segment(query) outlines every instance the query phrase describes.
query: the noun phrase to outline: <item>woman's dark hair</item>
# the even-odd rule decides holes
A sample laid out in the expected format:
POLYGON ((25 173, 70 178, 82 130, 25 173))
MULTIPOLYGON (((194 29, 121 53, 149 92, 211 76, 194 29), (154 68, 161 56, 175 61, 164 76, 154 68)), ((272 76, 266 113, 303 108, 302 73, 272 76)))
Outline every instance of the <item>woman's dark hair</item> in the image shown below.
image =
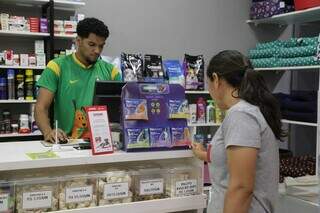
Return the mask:
POLYGON ((280 107, 276 98, 272 95, 267 86, 263 78, 259 72, 253 70, 252 66, 249 60, 243 55, 239 52, 234 50, 226 50, 219 53, 212 58, 208 66, 207 73, 208 78, 212 81, 214 72, 218 77, 225 79, 224 80, 238 91, 238 96, 235 98, 241 98, 249 103, 259 107, 263 115, 274 134, 277 139, 282 140, 286 135, 282 128, 280 107))
POLYGON ((107 26, 101 21, 95 18, 86 18, 82 20, 77 24, 77 35, 83 38, 88 38, 89 34, 92 33, 98 36, 102 37, 106 39, 109 37, 109 31, 107 26))

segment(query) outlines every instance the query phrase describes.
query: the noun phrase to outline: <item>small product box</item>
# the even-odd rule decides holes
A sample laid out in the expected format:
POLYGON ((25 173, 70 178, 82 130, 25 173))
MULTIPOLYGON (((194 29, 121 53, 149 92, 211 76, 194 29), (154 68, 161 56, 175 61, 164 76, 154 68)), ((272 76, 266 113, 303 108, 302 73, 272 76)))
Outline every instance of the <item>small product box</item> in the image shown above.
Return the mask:
POLYGON ((99 206, 117 204, 124 203, 128 203, 132 202, 133 195, 132 191, 133 189, 132 182, 132 178, 130 173, 126 171, 122 171, 118 170, 119 171, 111 171, 105 172, 98 176, 99 195, 98 198, 99 202, 99 206))
POLYGON ((76 21, 64 21, 64 30, 66 34, 72 34, 76 33, 77 23, 76 21))
POLYGON ((128 143, 127 141, 126 148, 128 149, 145 148, 149 148, 150 146, 149 136, 149 132, 147 128, 129 128, 125 130, 128 138, 128 143))
POLYGON ((20 59, 19 54, 14 54, 13 57, 13 66, 19 66, 20 64, 20 59))
POLYGON ((20 65, 23 66, 29 66, 29 55, 27 54, 20 54, 20 65))
POLYGON ((9 29, 9 14, 3 13, 1 13, 0 16, 0 20, 1 30, 8 31, 9 29))
POLYGON ((5 65, 12 66, 13 64, 13 50, 5 50, 5 56, 4 54, 5 60, 5 65))
POLYGON ((201 186, 201 178, 202 171, 201 173, 201 168, 193 166, 189 166, 179 165, 175 167, 171 166, 172 167, 168 169, 168 175, 169 175, 166 179, 167 181, 166 186, 166 195, 170 197, 179 197, 186 196, 197 195, 201 194, 202 187, 201 186))
POLYGON ((41 66, 46 66, 46 56, 43 52, 42 54, 36 54, 36 63, 38 67, 41 66))
POLYGON ((61 179, 59 185, 59 206, 60 210, 74 209, 81 208, 85 208, 97 206, 98 201, 97 196, 97 181, 96 177, 91 176, 87 175, 77 176, 67 176, 61 179))
POLYGON ((58 184, 57 179, 51 178, 34 178, 32 179, 26 179, 18 181, 17 180, 15 193, 16 195, 16 213, 37 212, 43 212, 58 211, 58 184))
POLYGON ((170 133, 170 129, 168 128, 162 127, 164 128, 149 128, 150 138, 150 143, 151 147, 165 147, 170 148, 171 146, 170 133))
POLYGON ((142 169, 134 172, 134 201, 139 201, 150 200, 167 198, 166 191, 166 170, 160 169, 142 169))
POLYGON ((40 32, 44 33, 48 33, 48 20, 45 18, 40 18, 40 32))
POLYGON ((197 123, 197 105, 195 104, 189 104, 189 123, 197 123))
POLYGON ((4 181, 0 181, 0 212, 3 213, 12 213, 14 212, 15 204, 14 187, 13 183, 4 181))
POLYGON ((40 30, 40 19, 37 17, 31 17, 28 19, 30 26, 30 32, 39 32, 40 30))
POLYGON ((126 120, 148 120, 147 105, 147 100, 145 99, 125 99, 124 109, 125 117, 126 120))
POLYGON ((174 147, 189 146, 191 144, 190 131, 188 127, 172 127, 171 129, 171 133, 172 147, 174 147))
POLYGON ((187 119, 189 116, 188 101, 186 100, 169 100, 169 118, 172 119, 187 119))
POLYGON ((37 65, 36 60, 36 59, 35 55, 31 54, 29 54, 29 56, 28 60, 29 66, 36 66, 37 65))
POLYGON ((40 54, 44 53, 44 40, 36 40, 35 43, 35 54, 40 54))

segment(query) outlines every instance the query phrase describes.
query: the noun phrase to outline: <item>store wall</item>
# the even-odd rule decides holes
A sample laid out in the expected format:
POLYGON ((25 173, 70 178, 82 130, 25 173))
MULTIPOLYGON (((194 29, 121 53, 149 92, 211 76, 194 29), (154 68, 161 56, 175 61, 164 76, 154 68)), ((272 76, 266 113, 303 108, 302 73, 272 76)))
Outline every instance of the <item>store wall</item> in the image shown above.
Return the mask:
POLYGON ((256 40, 256 36, 245 22, 248 17, 249 5, 250 0, 201 0, 199 1, 189 0, 110 0, 106 1, 96 0, 85 0, 87 6, 78 11, 84 13, 87 17, 93 16, 102 20, 110 27, 111 35, 104 52, 105 55, 115 56, 119 55, 121 51, 136 53, 149 53, 160 54, 167 58, 173 58, 182 59, 184 53, 197 54, 204 54, 207 61, 214 54, 223 49, 236 49, 246 53, 248 48, 254 47, 256 40))

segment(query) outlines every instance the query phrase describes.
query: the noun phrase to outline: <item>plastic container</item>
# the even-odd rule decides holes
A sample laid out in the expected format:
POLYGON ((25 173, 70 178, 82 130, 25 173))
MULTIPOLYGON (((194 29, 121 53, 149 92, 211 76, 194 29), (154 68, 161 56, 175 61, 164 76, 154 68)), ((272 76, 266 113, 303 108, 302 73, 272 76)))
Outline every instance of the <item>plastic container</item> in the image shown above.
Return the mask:
POLYGON ((98 205, 100 206, 114 204, 127 203, 132 202, 133 198, 132 187, 132 178, 130 173, 125 171, 110 171, 102 174, 98 176, 98 184, 99 188, 98 205))
POLYGON ((0 78, 0 100, 6 100, 7 98, 7 79, 5 78, 0 78))
POLYGON ((201 96, 197 101, 197 122, 200 123, 205 123, 206 119, 205 115, 206 111, 206 104, 203 98, 201 96))
POLYGON ((34 93, 34 83, 33 74, 33 70, 29 70, 29 69, 25 71, 25 77, 26 75, 25 84, 25 89, 26 93, 25 96, 26 100, 33 100, 34 98, 33 91, 34 93))
POLYGON ((29 124, 29 116, 26 114, 21 114, 20 117, 19 122, 20 120, 20 126, 19 133, 24 134, 29 133, 31 132, 29 124))
POLYGON ((7 75, 8 91, 8 99, 15 99, 15 71, 12 69, 8 69, 7 71, 7 75))
POLYGON ((18 100, 24 100, 24 76, 20 71, 16 76, 16 94, 17 92, 16 96, 18 100))
POLYGON ((87 175, 81 175, 77 176, 66 176, 65 178, 61 178, 59 185, 59 206, 60 210, 75 209, 80 208, 84 208, 97 206, 98 202, 97 195, 97 180, 95 177, 87 175))
POLYGON ((165 179, 167 180, 166 185, 166 195, 169 197, 178 197, 196 195, 201 194, 202 189, 201 184, 202 173, 200 168, 192 166, 176 166, 178 167, 168 169, 168 177, 165 179))
POLYGON ((4 110, 2 114, 3 118, 4 132, 6 134, 11 133, 11 116, 10 112, 5 110, 5 112, 4 110))
POLYGON ((207 100, 208 106, 207 104, 206 113, 206 122, 211 123, 213 123, 215 120, 215 109, 213 100, 207 100))
POLYGON ((17 123, 13 123, 12 125, 11 123, 11 130, 13 134, 18 134, 19 132, 19 125, 17 123))
POLYGON ((166 194, 166 184, 165 186, 166 180, 166 171, 168 170, 158 169, 141 169, 133 173, 134 179, 134 189, 133 193, 134 197, 134 201, 139 201, 150 200, 166 198, 168 197, 166 194))
POLYGON ((225 114, 220 108, 216 107, 215 110, 215 118, 216 118, 215 122, 218 123, 222 123, 225 116, 225 114))
POLYGON ((12 182, 0 181, 0 213, 13 213, 15 208, 14 204, 15 204, 14 188, 14 184, 12 182))
POLYGON ((36 86, 38 81, 39 81, 39 80, 41 76, 42 75, 35 75, 34 78, 35 81, 34 86, 34 97, 37 98, 39 91, 39 87, 36 86))
POLYGON ((44 212, 57 211, 59 202, 58 201, 58 183, 57 179, 53 178, 32 178, 16 181, 16 213, 35 212, 44 212))

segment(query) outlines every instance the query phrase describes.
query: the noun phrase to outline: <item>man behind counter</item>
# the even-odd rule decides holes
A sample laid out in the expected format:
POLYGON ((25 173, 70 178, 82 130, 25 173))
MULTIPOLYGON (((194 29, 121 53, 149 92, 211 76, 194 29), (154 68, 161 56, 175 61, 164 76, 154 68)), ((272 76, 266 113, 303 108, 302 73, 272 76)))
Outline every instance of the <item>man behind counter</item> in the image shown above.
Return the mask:
POLYGON ((100 56, 109 34, 108 27, 101 21, 95 18, 86 18, 78 23, 77 28, 77 36, 76 41, 77 49, 75 54, 57 58, 49 62, 46 68, 43 72, 37 84, 39 91, 35 108, 35 119, 46 141, 54 142, 55 138, 55 132, 57 131, 58 141, 66 141, 68 137, 75 138, 88 138, 87 124, 85 113, 81 107, 92 105, 95 82, 97 79, 102 80, 113 80, 117 81, 121 80, 121 76, 118 70, 112 65, 101 60, 100 56), (49 108, 54 99, 54 119, 58 121, 58 129, 52 129, 50 125, 49 114, 49 108))

